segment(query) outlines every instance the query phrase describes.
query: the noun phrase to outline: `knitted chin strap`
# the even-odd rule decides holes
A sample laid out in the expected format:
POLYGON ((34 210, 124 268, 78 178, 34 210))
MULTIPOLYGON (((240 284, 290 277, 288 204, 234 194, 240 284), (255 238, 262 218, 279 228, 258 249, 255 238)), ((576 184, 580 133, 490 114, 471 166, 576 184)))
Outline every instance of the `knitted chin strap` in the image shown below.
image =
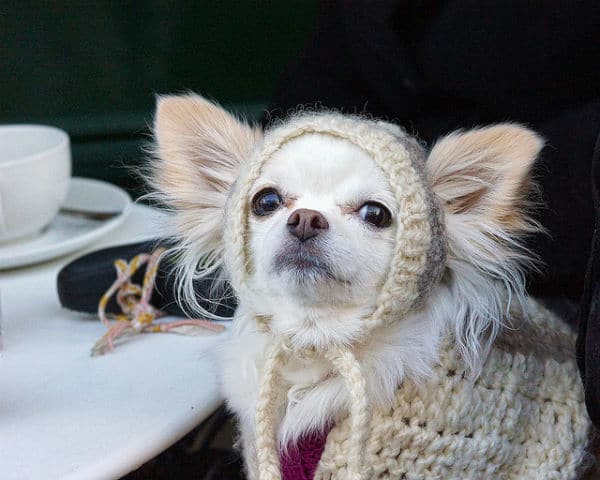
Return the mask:
MULTIPOLYGON (((413 164, 408 144, 401 139, 407 136, 399 128, 364 119, 333 114, 316 114, 297 118, 266 133, 261 151, 244 164, 228 200, 226 220, 228 224, 224 230, 225 256, 233 287, 241 299, 247 299, 250 305, 254 296, 251 283, 252 264, 248 249, 248 224, 250 191, 260 175, 264 163, 286 143, 302 135, 314 133, 325 134, 351 142, 366 152, 387 177, 399 208, 396 217, 395 252, 385 281, 379 294, 376 310, 364 321, 362 335, 363 340, 375 329, 407 314, 418 301, 422 293, 421 282, 426 272, 433 237, 431 219, 436 216, 425 190, 423 179, 413 164)), ((331 345, 321 351, 291 349, 289 339, 274 337, 275 345, 268 353, 259 392, 255 415, 255 433, 257 464, 260 480, 277 480, 281 478, 276 434, 278 421, 283 410, 285 387, 281 377, 281 370, 291 355, 326 358, 331 362, 334 371, 343 379, 349 394, 352 431, 348 452, 348 479, 361 480, 369 473, 363 462, 365 443, 369 435, 370 411, 365 380, 351 346, 331 345)), ((257 323, 268 328, 268 316, 257 315, 257 323)), ((426 273, 432 277, 439 273, 434 270, 426 273)))
MULTIPOLYGON (((298 352, 292 351, 285 340, 278 343, 269 351, 264 368, 256 409, 255 419, 256 445, 259 476, 259 480, 281 480, 279 459, 276 440, 277 420, 286 396, 279 387, 283 386, 280 371, 292 353, 308 356, 315 356, 316 352, 309 350, 298 352)), ((323 354, 332 364, 337 373, 343 378, 350 397, 351 438, 349 438, 347 480, 364 480, 366 473, 363 468, 364 444, 368 437, 371 417, 365 382, 359 363, 349 347, 330 346, 323 354)))

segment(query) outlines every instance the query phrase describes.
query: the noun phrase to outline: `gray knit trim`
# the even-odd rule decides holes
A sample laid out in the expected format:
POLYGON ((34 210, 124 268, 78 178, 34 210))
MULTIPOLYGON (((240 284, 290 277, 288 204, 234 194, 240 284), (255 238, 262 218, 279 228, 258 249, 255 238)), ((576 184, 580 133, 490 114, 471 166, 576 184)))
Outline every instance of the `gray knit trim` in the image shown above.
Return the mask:
POLYGON ((447 254, 447 240, 443 220, 443 210, 429 183, 426 171, 426 164, 427 152, 415 137, 411 136, 403 129, 397 125, 377 120, 374 125, 381 128, 387 128, 408 152, 414 169, 424 186, 429 213, 429 220, 431 231, 431 242, 427 254, 427 261, 419 282, 419 296, 415 303, 415 308, 420 308, 430 292, 441 279, 445 270, 447 254))

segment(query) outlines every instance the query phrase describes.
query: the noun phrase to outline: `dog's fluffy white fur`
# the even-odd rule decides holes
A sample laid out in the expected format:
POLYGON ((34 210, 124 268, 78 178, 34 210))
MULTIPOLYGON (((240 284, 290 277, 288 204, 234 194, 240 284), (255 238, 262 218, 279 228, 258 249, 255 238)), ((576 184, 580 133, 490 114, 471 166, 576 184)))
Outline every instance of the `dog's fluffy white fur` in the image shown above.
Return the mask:
MULTIPOLYGON (((312 133, 291 141, 268 161, 252 193, 271 187, 281 194, 283 205, 269 216, 250 218, 250 251, 255 267, 252 279, 258 293, 251 305, 239 304, 226 340, 219 344, 218 356, 223 391, 229 406, 238 415, 243 436, 252 436, 255 404, 264 358, 271 337, 259 331, 251 312, 272 315, 271 328, 278 333, 292 334, 298 345, 324 345, 331 341, 352 343, 364 316, 370 314, 392 256, 393 240, 392 228, 374 228, 365 224, 356 213, 366 201, 375 201, 387 207, 393 218, 398 209, 385 177, 368 155, 350 142, 312 133), (330 226, 319 238, 315 255, 327 268, 327 274, 277 264, 277 253, 285 253, 293 240, 286 225, 290 213, 302 207, 322 212, 330 226)), ((435 364, 440 338, 452 331, 473 379, 481 368, 491 343, 507 318, 509 304, 522 303, 524 292, 523 268, 531 259, 522 245, 523 236, 537 227, 525 214, 531 166, 543 144, 539 137, 525 128, 511 123, 449 134, 437 142, 430 151, 426 165, 427 180, 444 212, 444 226, 448 248, 445 274, 424 301, 422 308, 405 318, 374 332, 367 342, 354 347, 368 385, 368 393, 373 406, 389 407, 399 384, 407 378, 418 383, 427 377, 435 364)), ((181 296, 188 306, 200 308, 192 284, 197 277, 213 276, 223 265, 222 230, 228 191, 235 180, 238 167, 261 145, 262 132, 236 119, 216 105, 192 94, 159 98, 155 123, 156 153, 149 180, 161 201, 175 210, 174 227, 179 255, 178 273, 181 296)), ((296 440, 302 433, 325 426, 347 412, 348 398, 341 379, 329 374, 329 367, 324 361, 295 359, 285 366, 283 376, 291 386, 279 433, 282 446, 296 440)))

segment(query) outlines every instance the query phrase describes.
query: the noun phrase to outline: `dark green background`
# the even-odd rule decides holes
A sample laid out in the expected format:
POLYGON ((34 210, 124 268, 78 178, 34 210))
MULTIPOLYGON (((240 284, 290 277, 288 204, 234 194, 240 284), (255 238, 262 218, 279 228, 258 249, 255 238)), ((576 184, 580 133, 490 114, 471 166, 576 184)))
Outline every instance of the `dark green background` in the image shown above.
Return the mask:
POLYGON ((283 67, 298 54, 313 24, 316 9, 315 0, 275 1, 136 1, 4 1, 0 5, 0 123, 31 122, 55 125, 68 130, 72 140, 74 174, 105 179, 127 187, 134 193, 139 193, 139 182, 127 167, 138 165, 143 155, 140 148, 148 139, 148 126, 151 122, 155 94, 193 90, 213 98, 232 109, 256 118, 265 107, 283 67))

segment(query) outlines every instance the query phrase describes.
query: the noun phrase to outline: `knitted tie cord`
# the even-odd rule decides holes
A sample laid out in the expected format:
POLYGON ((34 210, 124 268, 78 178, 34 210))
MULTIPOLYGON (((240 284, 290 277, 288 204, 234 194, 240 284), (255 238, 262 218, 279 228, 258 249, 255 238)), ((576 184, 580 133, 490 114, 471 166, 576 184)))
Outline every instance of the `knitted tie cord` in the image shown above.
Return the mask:
MULTIPOLYGON (((256 408, 255 425, 259 480, 280 480, 281 476, 276 437, 278 414, 281 410, 281 403, 286 397, 281 377, 279 371, 291 354, 303 355, 299 352, 294 352, 282 342, 273 347, 269 353, 265 365, 256 408)), ((367 478, 364 466, 364 446, 369 434, 370 418, 370 411, 366 388, 366 383, 357 360, 349 348, 337 347, 333 346, 324 354, 336 371, 343 378, 351 399, 349 446, 346 451, 348 462, 346 476, 347 480, 363 480, 367 478)), ((313 351, 304 351, 305 356, 315 356, 313 351)))

